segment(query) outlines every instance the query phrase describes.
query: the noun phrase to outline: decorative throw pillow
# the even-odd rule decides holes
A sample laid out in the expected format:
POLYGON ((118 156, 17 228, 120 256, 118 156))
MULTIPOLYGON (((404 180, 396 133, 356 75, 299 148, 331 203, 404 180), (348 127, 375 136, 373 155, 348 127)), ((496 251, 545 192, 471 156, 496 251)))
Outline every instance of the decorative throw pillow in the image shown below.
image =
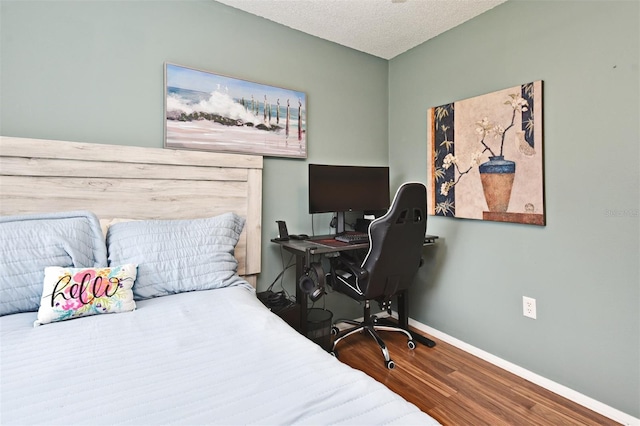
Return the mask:
POLYGON ((45 273, 43 293, 37 319, 33 326, 85 316, 106 313, 114 313, 130 311, 134 310, 136 306, 133 297, 132 287, 136 278, 137 264, 127 264, 122 266, 101 268, 75 268, 49 267, 45 268, 45 273))

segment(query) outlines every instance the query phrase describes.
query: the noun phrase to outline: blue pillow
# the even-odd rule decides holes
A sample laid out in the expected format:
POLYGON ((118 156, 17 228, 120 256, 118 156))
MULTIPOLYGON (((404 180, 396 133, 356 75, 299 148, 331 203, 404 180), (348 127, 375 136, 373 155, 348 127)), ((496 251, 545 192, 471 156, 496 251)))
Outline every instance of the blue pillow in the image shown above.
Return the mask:
POLYGON ((234 250, 244 226, 245 219, 233 213, 228 213, 211 218, 184 220, 157 220, 124 222, 111 225, 107 233, 108 265, 138 264, 138 268, 136 281, 133 288, 134 298, 139 300, 189 291, 212 289, 240 285, 251 287, 248 283, 237 275, 238 264, 234 256, 234 250))
POLYGON ((107 266, 107 253, 103 235, 97 218, 93 213, 83 211, 0 217, 0 315, 23 312, 38 311, 42 292, 45 268, 53 266, 82 268, 107 266))

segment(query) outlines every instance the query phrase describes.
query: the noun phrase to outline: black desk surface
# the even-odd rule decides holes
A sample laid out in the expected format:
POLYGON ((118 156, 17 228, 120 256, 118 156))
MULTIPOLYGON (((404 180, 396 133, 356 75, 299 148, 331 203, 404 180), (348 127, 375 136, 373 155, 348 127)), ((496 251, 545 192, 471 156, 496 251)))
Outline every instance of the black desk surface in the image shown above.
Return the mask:
MULTIPOLYGON (((293 239, 285 240, 271 239, 272 242, 279 244, 290 251, 313 254, 319 254, 361 249, 365 249, 369 247, 369 242, 355 243, 346 243, 335 240, 333 235, 323 235, 319 236, 313 236, 305 240, 299 240, 293 239)), ((425 246, 434 244, 438 236, 432 235, 426 235, 424 242, 425 246)))

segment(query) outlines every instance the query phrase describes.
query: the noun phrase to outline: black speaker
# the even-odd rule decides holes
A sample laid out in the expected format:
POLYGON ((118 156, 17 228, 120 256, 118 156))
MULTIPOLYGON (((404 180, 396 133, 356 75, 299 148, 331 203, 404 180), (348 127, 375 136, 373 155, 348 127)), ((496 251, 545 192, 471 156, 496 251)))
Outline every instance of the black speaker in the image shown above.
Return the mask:
POLYGON ((325 288, 324 271, 321 264, 313 262, 305 271, 305 274, 300 278, 298 284, 301 290, 308 295, 310 299, 314 302, 321 298, 325 293, 325 288))

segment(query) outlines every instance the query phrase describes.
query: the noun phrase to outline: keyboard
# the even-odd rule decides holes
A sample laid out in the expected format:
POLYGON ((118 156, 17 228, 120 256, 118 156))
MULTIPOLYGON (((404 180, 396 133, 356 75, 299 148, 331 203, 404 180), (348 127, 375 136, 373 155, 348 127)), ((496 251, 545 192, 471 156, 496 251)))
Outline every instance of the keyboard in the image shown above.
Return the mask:
POLYGON ((337 241, 343 242, 351 244, 365 243, 369 241, 369 237, 367 233, 348 232, 350 233, 347 233, 335 236, 334 239, 337 241))

